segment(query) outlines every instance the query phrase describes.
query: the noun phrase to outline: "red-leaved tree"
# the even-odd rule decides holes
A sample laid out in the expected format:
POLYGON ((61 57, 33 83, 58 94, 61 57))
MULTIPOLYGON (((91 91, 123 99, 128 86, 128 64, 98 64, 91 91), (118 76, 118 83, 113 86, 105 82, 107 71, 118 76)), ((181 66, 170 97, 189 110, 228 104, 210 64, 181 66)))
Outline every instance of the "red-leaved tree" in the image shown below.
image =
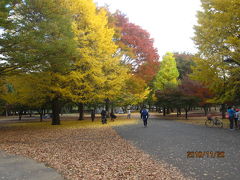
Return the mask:
POLYGON ((192 80, 187 77, 186 77, 181 81, 181 85, 179 85, 179 89, 183 92, 182 93, 188 96, 197 97, 199 100, 199 105, 203 107, 205 112, 205 116, 207 113, 208 106, 211 104, 207 101, 210 100, 213 96, 213 95, 208 88, 204 86, 200 83, 196 81, 192 80))
POLYGON ((135 74, 147 82, 151 81, 155 75, 158 71, 159 63, 158 58, 159 60, 159 56, 157 50, 153 45, 154 41, 150 36, 150 34, 139 26, 129 22, 128 18, 123 14, 118 11, 113 15, 115 19, 115 26, 121 30, 121 34, 120 38, 117 42, 119 45, 120 49, 119 51, 123 54, 122 59, 124 63, 132 65, 132 69, 135 74))

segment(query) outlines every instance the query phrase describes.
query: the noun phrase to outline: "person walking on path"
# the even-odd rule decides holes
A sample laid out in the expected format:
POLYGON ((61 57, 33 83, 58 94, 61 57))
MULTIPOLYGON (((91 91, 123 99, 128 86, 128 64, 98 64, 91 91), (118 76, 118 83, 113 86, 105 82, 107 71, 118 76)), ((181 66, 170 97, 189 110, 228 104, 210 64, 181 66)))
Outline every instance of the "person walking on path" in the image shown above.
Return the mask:
POLYGON ((94 122, 95 116, 95 110, 92 110, 91 112, 91 116, 92 122, 94 122))
POLYGON ((230 130, 235 130, 233 129, 234 117, 235 112, 234 109, 232 107, 228 107, 228 110, 227 110, 229 118, 230 124, 230 130))
POLYGON ((145 127, 147 127, 147 121, 149 117, 149 114, 146 108, 144 107, 141 111, 141 119, 143 120, 144 126, 145 127))
POLYGON ((110 113, 111 121, 113 121, 118 117, 112 112, 110 113))
POLYGON ((103 124, 107 124, 107 114, 106 110, 103 109, 101 112, 102 125, 103 124))
POLYGON ((234 109, 235 113, 234 114, 234 122, 235 128, 237 131, 238 127, 238 122, 237 111, 235 107, 234 109))
POLYGON ((127 119, 131 119, 131 111, 132 110, 128 109, 127 119))
POLYGON ((238 109, 235 115, 236 115, 236 116, 238 120, 238 129, 240 129, 240 110, 238 109))

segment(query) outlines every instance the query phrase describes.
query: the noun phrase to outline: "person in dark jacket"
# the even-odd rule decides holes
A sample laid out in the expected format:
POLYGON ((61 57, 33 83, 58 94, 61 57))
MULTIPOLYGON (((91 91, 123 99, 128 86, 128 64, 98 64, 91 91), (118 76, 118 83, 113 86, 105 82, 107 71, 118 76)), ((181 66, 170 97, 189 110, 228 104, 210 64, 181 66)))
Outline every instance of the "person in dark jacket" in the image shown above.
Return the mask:
POLYGON ((141 119, 143 120, 144 126, 145 127, 147 127, 147 121, 149 117, 149 114, 146 108, 143 108, 141 111, 141 119))
POLYGON ((91 115, 92 123, 94 121, 95 117, 95 110, 93 110, 91 111, 91 115))
POLYGON ((237 116, 238 110, 236 109, 234 109, 235 113, 234 114, 234 119, 235 129, 237 130, 239 125, 238 124, 238 114, 237 116))
POLYGON ((103 109, 101 113, 102 124, 107 124, 107 114, 106 110, 103 109))
POLYGON ((233 128, 234 120, 234 116, 235 112, 233 108, 232 107, 228 107, 228 110, 227 110, 229 118, 230 124, 230 130, 235 130, 233 128))
POLYGON ((113 121, 118 117, 112 112, 110 113, 111 121, 113 121))

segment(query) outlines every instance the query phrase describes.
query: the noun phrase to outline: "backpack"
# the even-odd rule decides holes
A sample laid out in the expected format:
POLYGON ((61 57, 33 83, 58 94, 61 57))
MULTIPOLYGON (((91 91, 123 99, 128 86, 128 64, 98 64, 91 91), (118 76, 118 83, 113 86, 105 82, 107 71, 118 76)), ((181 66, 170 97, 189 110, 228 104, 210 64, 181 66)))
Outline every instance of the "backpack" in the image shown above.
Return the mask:
POLYGON ((148 111, 145 109, 144 108, 141 112, 141 117, 145 119, 148 117, 148 111))

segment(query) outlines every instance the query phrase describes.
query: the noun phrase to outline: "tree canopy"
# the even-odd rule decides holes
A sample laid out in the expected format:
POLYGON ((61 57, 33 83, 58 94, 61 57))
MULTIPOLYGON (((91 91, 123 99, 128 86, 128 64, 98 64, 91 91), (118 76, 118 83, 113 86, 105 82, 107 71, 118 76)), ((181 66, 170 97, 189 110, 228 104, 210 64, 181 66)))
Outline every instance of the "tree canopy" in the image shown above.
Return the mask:
POLYGON ((202 0, 202 11, 199 11, 197 16, 198 18, 198 25, 195 26, 195 35, 194 40, 199 50, 198 58, 196 58, 196 66, 194 69, 192 77, 198 80, 208 86, 215 94, 215 102, 220 103, 240 102, 238 95, 239 93, 239 79, 240 69, 239 65, 240 53, 240 44, 239 25, 240 21, 239 2, 238 0, 226 1, 228 0, 202 0))
POLYGON ((12 1, 5 1, 4 7, 8 7, 1 16, 2 20, 10 19, 11 27, 5 26, 4 32, 0 37, 1 46, 0 50, 2 54, 1 59, 5 66, 16 67, 23 80, 15 76, 5 80, 5 84, 11 84, 15 89, 14 93, 5 92, 5 97, 10 96, 6 99, 10 104, 10 99, 18 98, 19 92, 22 98, 19 98, 19 102, 30 106, 37 104, 40 106, 44 103, 36 103, 36 98, 43 99, 43 102, 48 102, 52 104, 52 113, 53 115, 52 124, 60 124, 60 120, 59 115, 62 103, 67 100, 79 103, 89 103, 95 101, 103 101, 107 98, 111 98, 117 95, 122 88, 127 77, 128 69, 120 63, 120 57, 116 56, 117 46, 113 40, 114 30, 108 26, 108 20, 104 9, 98 10, 92 0, 76 0, 72 1, 68 0, 49 0, 38 1, 27 0, 25 1, 17 1, 13 4, 12 1), (37 86, 32 85, 37 82, 37 86), (34 97, 33 92, 37 93, 34 97), (22 86, 18 85, 22 82, 22 86), (24 96, 28 94, 28 98, 24 96))
POLYGON ((173 57, 173 53, 167 52, 163 57, 163 59, 161 63, 160 69, 155 78, 154 85, 154 89, 157 90, 161 90, 165 89, 166 86, 176 86, 178 83, 177 79, 179 75, 179 73, 176 64, 175 58, 173 57))

